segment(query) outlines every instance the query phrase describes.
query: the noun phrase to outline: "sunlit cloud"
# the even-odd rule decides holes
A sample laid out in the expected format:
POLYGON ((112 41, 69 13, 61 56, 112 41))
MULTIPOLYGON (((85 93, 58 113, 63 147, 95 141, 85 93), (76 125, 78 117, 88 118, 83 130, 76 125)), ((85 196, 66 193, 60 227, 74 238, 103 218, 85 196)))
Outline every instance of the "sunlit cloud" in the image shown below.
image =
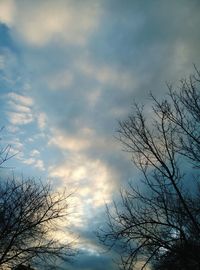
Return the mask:
POLYGON ((53 166, 49 168, 49 173, 50 177, 55 178, 59 178, 62 182, 63 187, 66 185, 72 187, 76 192, 76 213, 71 221, 77 226, 87 226, 89 216, 92 216, 94 209, 97 211, 98 207, 104 206, 105 202, 110 202, 114 186, 114 179, 116 179, 116 175, 103 161, 99 160, 92 160, 86 156, 82 155, 74 155, 71 157, 62 164, 57 166, 53 166))
POLYGON ((101 11, 100 6, 97 1, 93 2, 89 1, 88 4, 79 2, 80 5, 74 5, 74 1, 70 0, 64 1, 59 1, 59 5, 56 1, 39 1, 36 6, 34 1, 18 1, 18 2, 3 0, 0 5, 0 20, 12 27, 18 36, 31 45, 42 46, 46 45, 49 42, 58 40, 64 43, 83 45, 86 43, 89 36, 98 26, 101 11))
POLYGON ((4 1, 0 1, 0 21, 7 24, 11 24, 13 22, 15 11, 15 5, 14 0, 2 0, 4 1))
POLYGON ((49 145, 55 145, 61 149, 63 149, 73 151, 79 151, 87 149, 90 145, 89 137, 87 138, 86 138, 79 136, 75 136, 74 134, 70 135, 68 135, 58 131, 54 131, 53 136, 54 137, 49 140, 49 145))

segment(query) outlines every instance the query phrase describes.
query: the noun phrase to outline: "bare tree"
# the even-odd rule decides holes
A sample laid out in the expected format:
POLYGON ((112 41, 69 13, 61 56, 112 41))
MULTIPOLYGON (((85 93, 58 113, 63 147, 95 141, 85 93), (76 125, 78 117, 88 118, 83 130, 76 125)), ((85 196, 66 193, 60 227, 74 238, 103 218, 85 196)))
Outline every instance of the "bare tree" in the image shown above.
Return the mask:
POLYGON ((165 252, 159 258, 159 260, 155 261, 153 265, 153 269, 158 270, 172 270, 193 269, 199 269, 199 263, 197 263, 197 258, 199 257, 200 247, 200 246, 190 242, 190 243, 183 242, 181 243, 175 243, 172 249, 165 252))
POLYGON ((107 229, 98 234, 103 243, 111 247, 118 245, 121 256, 121 269, 132 269, 135 264, 139 262, 142 270, 148 265, 156 267, 163 262, 173 254, 179 261, 180 269, 200 269, 200 258, 193 250, 200 250, 200 190, 199 185, 200 149, 200 93, 199 89, 200 75, 196 69, 196 75, 181 81, 180 91, 174 91, 172 86, 168 85, 168 93, 165 100, 159 101, 151 94, 154 104, 152 108, 151 118, 147 118, 144 112, 144 107, 136 104, 133 112, 128 119, 119 123, 120 127, 118 134, 118 138, 123 145, 125 150, 131 154, 132 160, 143 176, 141 180, 143 185, 139 188, 130 183, 129 189, 121 192, 121 203, 114 203, 113 207, 107 207, 108 221, 107 229), (187 256, 183 255, 187 249, 187 256))
MULTIPOLYGON (((18 180, 13 177, 6 180, 1 179, 0 186, 0 269, 7 269, 17 265, 26 263, 44 261, 48 264, 54 262, 57 258, 68 261, 75 253, 72 243, 73 242, 61 243, 55 232, 59 230, 61 221, 67 223, 67 219, 69 212, 69 205, 70 195, 66 191, 60 192, 54 192, 49 184, 43 184, 39 181, 33 180, 35 179, 18 180)), ((5 162, 10 156, 8 146, 1 151, 1 164, 5 162)))
MULTIPOLYGON (((11 154, 10 149, 11 151, 11 144, 10 146, 9 144, 5 146, 1 145, 0 146, 0 170, 3 166, 3 164, 14 156, 15 156, 16 152, 15 154, 11 154)), ((0 133, 2 132, 3 128, 0 128, 0 133)), ((0 140, 1 142, 1 137, 0 140)))

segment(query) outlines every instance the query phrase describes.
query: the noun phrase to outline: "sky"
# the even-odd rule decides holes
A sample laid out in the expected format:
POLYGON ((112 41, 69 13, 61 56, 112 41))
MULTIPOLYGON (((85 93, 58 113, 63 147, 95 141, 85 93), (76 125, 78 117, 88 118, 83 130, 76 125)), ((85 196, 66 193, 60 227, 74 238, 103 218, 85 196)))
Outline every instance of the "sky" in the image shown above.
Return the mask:
POLYGON ((74 259, 74 263, 66 268, 72 270, 115 270, 118 266, 112 261, 116 256, 115 251, 107 253, 98 241, 94 232, 105 224, 105 203, 110 204, 112 200, 118 198, 119 190, 130 181, 136 181, 137 173, 127 153, 123 152, 120 144, 115 138, 119 120, 126 119, 130 112, 133 102, 140 102, 150 107, 149 91, 160 99, 167 92, 166 81, 178 86, 178 81, 194 71, 193 64, 200 68, 199 52, 200 48, 200 4, 199 0, 123 0, 16 0, 0 0, 0 103, 1 127, 5 127, 1 134, 2 142, 12 144, 11 152, 18 154, 8 162, 15 174, 40 178, 44 181, 50 181, 56 189, 68 188, 69 192, 74 192, 72 203, 73 210, 70 219, 70 233, 79 237, 78 242, 79 255, 74 259))

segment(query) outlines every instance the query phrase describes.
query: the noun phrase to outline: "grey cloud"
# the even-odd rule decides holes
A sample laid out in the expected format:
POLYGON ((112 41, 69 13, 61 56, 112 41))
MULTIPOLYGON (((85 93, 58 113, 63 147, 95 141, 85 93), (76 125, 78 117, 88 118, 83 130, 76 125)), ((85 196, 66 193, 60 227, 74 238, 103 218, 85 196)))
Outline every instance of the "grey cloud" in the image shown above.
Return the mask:
POLYGON ((81 252, 83 253, 79 255, 72 265, 67 268, 70 270, 74 269, 79 270, 95 270, 114 270, 118 269, 117 265, 113 262, 111 257, 107 254, 104 253, 104 254, 99 255, 91 254, 87 252, 81 252))

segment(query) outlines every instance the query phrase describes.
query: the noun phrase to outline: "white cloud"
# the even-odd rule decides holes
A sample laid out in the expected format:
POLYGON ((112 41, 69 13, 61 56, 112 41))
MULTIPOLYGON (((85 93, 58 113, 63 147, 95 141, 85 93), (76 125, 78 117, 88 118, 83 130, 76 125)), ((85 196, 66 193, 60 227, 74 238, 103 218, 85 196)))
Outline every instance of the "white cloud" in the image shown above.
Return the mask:
POLYGON ((24 147, 19 138, 15 138, 15 139, 11 141, 12 149, 14 146, 15 150, 19 151, 23 151, 22 150, 24 147))
POLYGON ((75 190, 76 199, 75 202, 77 214, 72 217, 71 222, 76 226, 85 226, 89 219, 93 214, 94 209, 97 211, 98 208, 103 206, 106 202, 110 202, 114 185, 114 179, 116 179, 116 175, 103 161, 99 160, 95 160, 91 159, 84 155, 76 154, 71 154, 71 158, 59 166, 53 166, 49 168, 49 176, 53 178, 58 178, 62 180, 63 186, 69 186, 70 188, 75 190))
POLYGON ((70 134, 62 131, 58 129, 57 130, 53 129, 51 129, 51 134, 52 134, 48 142, 48 145, 53 145, 57 147, 61 150, 64 151, 66 150, 72 153, 83 153, 89 150, 94 149, 98 151, 106 153, 108 151, 115 151, 118 144, 117 144, 115 140, 113 140, 113 137, 105 136, 99 136, 95 130, 88 127, 81 127, 81 119, 79 125, 79 130, 74 133, 70 134))
POLYGON ((40 170, 43 171, 45 170, 44 166, 44 162, 42 160, 38 159, 38 160, 32 157, 27 159, 23 157, 22 156, 21 160, 24 164, 31 165, 40 170))
POLYGON ((81 151, 87 149, 90 145, 90 143, 89 138, 77 135, 76 136, 62 133, 57 131, 54 131, 53 133, 53 137, 50 139, 49 144, 50 145, 55 145, 61 149, 63 149, 73 151, 81 151))
POLYGON ((25 125, 32 122, 33 120, 33 116, 32 114, 28 114, 15 112, 7 112, 7 115, 9 119, 9 122, 14 125, 25 125))
POLYGON ((30 113, 31 111, 32 110, 28 107, 23 105, 17 104, 11 100, 7 102, 9 103, 8 104, 13 111, 17 111, 23 113, 30 113))
POLYGON ((30 158, 28 159, 24 159, 23 162, 24 164, 31 165, 35 163, 35 159, 34 158, 30 158))
POLYGON ((16 159, 20 160, 24 159, 23 158, 24 153, 23 155, 24 146, 18 137, 17 139, 15 135, 14 139, 12 136, 8 141, 8 144, 11 145, 10 151, 9 151, 11 155, 14 155, 16 159))
POLYGON ((52 40, 60 40, 65 43, 69 43, 81 45, 85 44, 90 33, 97 28, 100 15, 100 7, 98 1, 90 1, 86 3, 69 0, 60 0, 59 4, 55 1, 50 0, 46 1, 8 1, 6 0, 1 3, 0 8, 1 12, 0 15, 0 20, 14 29, 17 34, 27 42, 34 45, 42 46, 52 40))
POLYGON ((39 113, 37 117, 38 125, 40 129, 44 129, 46 125, 47 118, 46 114, 42 112, 43 113, 39 113))
POLYGON ((11 92, 9 94, 8 92, 8 97, 11 99, 15 102, 19 103, 25 106, 29 106, 33 105, 33 99, 30 97, 22 95, 16 94, 18 93, 11 92))
POLYGON ((7 24, 11 24, 13 22, 15 10, 15 5, 13 0, 1 0, 0 3, 0 21, 1 21, 7 24))
POLYGON ((39 155, 40 153, 37 149, 34 149, 30 152, 30 156, 34 157, 39 155))
POLYGON ((13 92, 9 92, 7 96, 8 100, 7 105, 8 103, 9 110, 7 111, 7 115, 10 123, 13 125, 25 125, 32 122, 34 120, 34 116, 32 112, 31 106, 33 105, 33 99, 27 96, 17 94, 13 92))
POLYGON ((39 170, 44 171, 45 170, 44 166, 44 162, 41 160, 36 160, 35 164, 34 162, 34 167, 38 168, 39 170))

